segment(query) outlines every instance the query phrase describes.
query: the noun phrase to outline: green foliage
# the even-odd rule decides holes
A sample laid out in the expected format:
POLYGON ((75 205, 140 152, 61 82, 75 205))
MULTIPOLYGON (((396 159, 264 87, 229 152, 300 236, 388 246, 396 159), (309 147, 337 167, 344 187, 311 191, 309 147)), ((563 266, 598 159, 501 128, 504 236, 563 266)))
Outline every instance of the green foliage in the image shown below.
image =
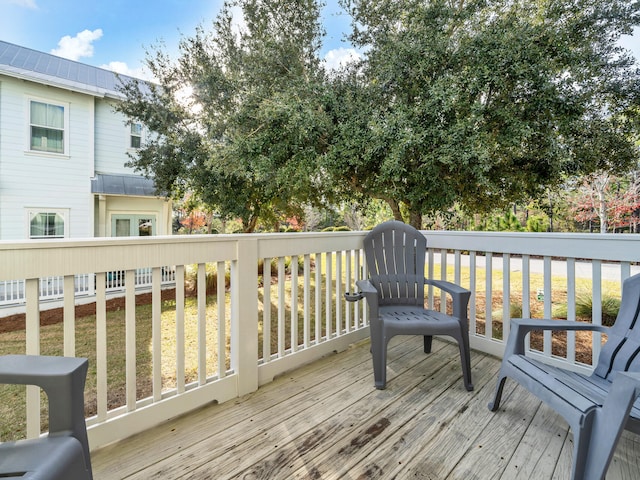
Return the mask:
POLYGON ((527 218, 526 231, 531 232, 545 232, 546 230, 545 221, 543 217, 539 215, 535 216, 531 216, 528 220, 527 218))
POLYGON ((315 173, 317 156, 323 152, 331 126, 323 110, 324 76, 318 57, 322 29, 319 22, 320 4, 315 0, 298 1, 228 0, 224 4, 210 31, 199 28, 193 37, 181 39, 179 59, 173 63, 161 49, 147 55, 147 65, 160 85, 128 84, 123 90, 127 100, 116 107, 131 119, 142 122, 156 134, 131 160, 131 165, 154 178, 158 188, 178 198, 190 192, 224 219, 241 218, 244 231, 253 231, 259 223, 275 226, 282 217, 299 215, 302 203, 314 203, 328 197, 315 173), (233 17, 242 11, 243 26, 238 29, 233 17))
MULTIPOLYGON (((559 222, 558 209, 564 208, 551 193, 566 187, 567 178, 596 171, 626 171, 639 160, 636 145, 640 83, 633 58, 617 45, 621 35, 630 34, 639 22, 640 3, 621 0, 560 0, 552 2, 523 0, 470 0, 462 3, 445 0, 341 0, 354 22, 350 40, 365 53, 363 60, 327 77, 318 56, 323 32, 319 22, 320 0, 226 0, 210 31, 201 28, 181 41, 179 58, 174 62, 160 49, 148 53, 147 65, 160 84, 129 83, 121 89, 127 99, 115 108, 154 132, 146 145, 132 158, 131 165, 154 178, 158 189, 179 199, 188 193, 223 220, 241 219, 243 232, 260 228, 276 230, 283 218, 303 218, 329 204, 355 203, 366 210, 373 200, 386 203, 388 216, 422 227, 424 215, 434 228, 452 223, 463 226, 461 212, 490 213, 537 199, 552 231, 559 222)), ((482 226, 504 230, 518 230, 512 218, 504 224, 482 226)), ((316 220, 312 222, 317 229, 332 223, 316 220)), ((542 225, 532 221, 528 228, 538 231, 542 225)), ((351 225, 369 224, 354 217, 351 225)))
POLYGON ((334 81, 335 104, 330 105, 336 129, 325 167, 340 191, 386 200, 397 219, 405 206, 412 224, 419 223, 422 215, 447 210, 457 203, 468 211, 488 211, 541 196, 547 188, 559 186, 566 174, 592 171, 598 168, 621 169, 634 162, 638 155, 632 138, 640 83, 631 58, 618 49, 617 39, 638 23, 638 4, 617 0, 564 0, 553 2, 482 0, 463 2, 408 0, 393 3, 383 0, 346 0, 342 2, 355 19, 351 41, 367 52, 364 62, 334 81))
MULTIPOLYGON (((602 324, 606 326, 612 326, 616 319, 621 303, 620 298, 609 295, 603 295, 602 302, 602 324)), ((592 319, 593 306, 592 296, 589 294, 579 294, 576 299, 576 316, 583 319, 590 320, 592 319)))
POLYGON ((496 224, 496 231, 503 231, 520 232, 525 230, 521 224, 519 220, 513 212, 509 210, 501 217, 497 217, 495 220, 496 224))

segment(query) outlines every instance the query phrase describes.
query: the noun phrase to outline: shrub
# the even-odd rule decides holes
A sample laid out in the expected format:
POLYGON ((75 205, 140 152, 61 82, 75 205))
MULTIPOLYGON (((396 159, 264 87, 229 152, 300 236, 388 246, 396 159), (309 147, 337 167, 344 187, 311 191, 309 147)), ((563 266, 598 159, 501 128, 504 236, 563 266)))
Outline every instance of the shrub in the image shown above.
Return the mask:
MULTIPOLYGON (((620 306, 620 299, 610 295, 604 295, 602 299, 602 324, 606 326, 611 326, 615 322, 620 306)), ((592 297, 590 294, 580 294, 576 299, 576 317, 590 320, 592 317, 593 308, 592 297)))

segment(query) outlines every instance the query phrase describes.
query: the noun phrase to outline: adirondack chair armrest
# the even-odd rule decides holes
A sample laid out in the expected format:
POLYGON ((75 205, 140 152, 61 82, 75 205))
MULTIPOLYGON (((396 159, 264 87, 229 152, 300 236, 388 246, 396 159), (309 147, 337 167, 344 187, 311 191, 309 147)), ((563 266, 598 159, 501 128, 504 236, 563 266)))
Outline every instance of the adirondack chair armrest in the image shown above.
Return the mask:
POLYGON ((378 292, 370 280, 366 279, 361 280, 357 280, 356 284, 359 290, 358 294, 363 298, 365 298, 369 307, 370 312, 369 317, 372 319, 378 319, 378 292))
POLYGON ((508 355, 517 354, 524 354, 525 351, 524 342, 526 335, 532 331, 540 330, 557 331, 592 331, 606 333, 609 329, 609 327, 581 322, 564 320, 544 319, 529 319, 515 318, 511 319, 509 336, 505 350, 505 359, 508 355))
POLYGON ((437 280, 425 278, 425 284, 433 286, 449 294, 452 299, 453 311, 453 315, 458 318, 467 319, 467 309, 471 293, 470 291, 454 283, 443 280, 437 280))

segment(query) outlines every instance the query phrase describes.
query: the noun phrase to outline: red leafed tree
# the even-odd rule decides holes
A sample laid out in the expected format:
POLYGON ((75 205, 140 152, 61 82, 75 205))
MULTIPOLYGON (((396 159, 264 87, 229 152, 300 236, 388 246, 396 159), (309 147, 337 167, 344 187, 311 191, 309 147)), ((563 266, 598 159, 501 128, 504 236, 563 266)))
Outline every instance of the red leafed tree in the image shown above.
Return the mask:
POLYGON ((615 177, 605 172, 600 172, 586 177, 573 200, 572 210, 576 221, 581 222, 598 222, 600 226, 600 233, 606 233, 610 227, 614 230, 629 227, 632 232, 636 232, 638 221, 638 213, 640 209, 640 181, 636 171, 628 178, 615 177))
POLYGON ((207 225, 207 215, 200 211, 190 211, 187 216, 183 217, 180 221, 181 225, 186 229, 189 234, 200 231, 200 230, 207 225))

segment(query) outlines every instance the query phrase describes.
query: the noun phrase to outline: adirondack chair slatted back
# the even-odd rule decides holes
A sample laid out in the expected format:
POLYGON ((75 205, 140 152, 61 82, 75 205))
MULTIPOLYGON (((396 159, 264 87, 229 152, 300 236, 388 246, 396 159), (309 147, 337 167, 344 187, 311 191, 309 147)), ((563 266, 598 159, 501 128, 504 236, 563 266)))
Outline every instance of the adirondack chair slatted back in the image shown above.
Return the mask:
POLYGON ((413 228, 399 221, 391 221, 377 226, 365 237, 364 244, 365 254, 371 282, 379 292, 379 305, 401 304, 406 305, 424 305, 424 280, 426 245, 426 238, 413 228))
POLYGON ((602 348, 594 374, 612 382, 616 372, 623 371, 640 372, 640 324, 639 320, 640 314, 640 275, 628 279, 623 283, 622 301, 616 321, 609 331, 607 340, 602 348))

